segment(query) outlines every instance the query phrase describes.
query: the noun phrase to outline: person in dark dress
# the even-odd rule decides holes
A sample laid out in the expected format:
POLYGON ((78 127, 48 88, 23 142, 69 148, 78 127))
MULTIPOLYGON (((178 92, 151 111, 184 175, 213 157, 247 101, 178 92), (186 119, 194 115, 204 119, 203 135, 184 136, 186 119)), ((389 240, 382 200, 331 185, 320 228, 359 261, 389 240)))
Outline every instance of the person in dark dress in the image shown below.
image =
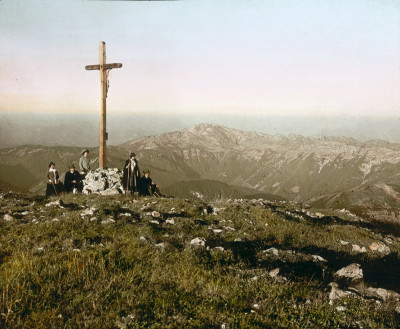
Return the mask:
POLYGON ((123 171, 123 177, 122 182, 124 190, 128 193, 129 191, 132 195, 133 194, 137 191, 140 195, 140 172, 139 168, 138 161, 136 158, 136 154, 135 153, 131 153, 129 159, 125 161, 125 163, 123 171))
POLYGON ((82 184, 81 179, 79 172, 75 170, 75 167, 72 163, 69 167, 69 171, 65 174, 64 187, 65 191, 69 193, 74 193, 81 192, 82 188, 82 184))
POLYGON ((58 172, 55 168, 55 163, 50 161, 49 168, 46 178, 47 177, 46 197, 47 196, 56 195, 58 196, 63 190, 63 186, 61 182, 59 180, 59 176, 58 172))

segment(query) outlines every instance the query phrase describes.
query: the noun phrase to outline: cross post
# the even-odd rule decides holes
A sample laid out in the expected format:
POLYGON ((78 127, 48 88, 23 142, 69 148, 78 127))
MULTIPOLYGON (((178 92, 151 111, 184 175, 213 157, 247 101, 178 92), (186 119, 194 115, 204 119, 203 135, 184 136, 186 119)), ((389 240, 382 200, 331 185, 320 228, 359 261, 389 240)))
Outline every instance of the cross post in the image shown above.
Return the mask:
POLYGON ((106 140, 108 139, 108 135, 106 129, 106 112, 107 84, 107 72, 114 68, 121 68, 123 64, 119 63, 114 63, 106 64, 106 47, 105 42, 100 42, 99 51, 99 65, 90 65, 84 66, 86 70, 100 70, 100 80, 101 102, 101 111, 99 141, 99 168, 102 169, 106 168, 106 140))

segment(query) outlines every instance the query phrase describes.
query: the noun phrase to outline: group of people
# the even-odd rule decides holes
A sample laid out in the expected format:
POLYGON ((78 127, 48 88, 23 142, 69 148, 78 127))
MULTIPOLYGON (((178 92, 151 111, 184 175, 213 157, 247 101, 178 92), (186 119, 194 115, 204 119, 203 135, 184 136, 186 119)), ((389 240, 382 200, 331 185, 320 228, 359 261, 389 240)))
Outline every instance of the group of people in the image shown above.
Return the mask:
POLYGON ((79 166, 80 172, 76 171, 74 165, 72 164, 69 165, 69 171, 65 174, 64 185, 59 179, 59 175, 54 162, 49 162, 49 169, 47 175, 47 181, 46 196, 57 195, 63 192, 70 193, 77 193, 82 191, 83 185, 82 181, 91 168, 89 164, 97 162, 98 158, 91 160, 89 157, 89 149, 83 149, 79 161, 79 166))
POLYGON ((150 177, 150 170, 143 170, 144 177, 141 176, 138 161, 136 158, 136 154, 132 152, 129 159, 125 161, 123 172, 122 184, 124 189, 132 194, 136 193, 139 195, 144 195, 155 196, 160 197, 161 195, 159 188, 152 180, 150 177))
MULTIPOLYGON (((65 175, 64 183, 60 182, 58 171, 56 170, 54 162, 50 162, 47 177, 47 181, 46 196, 57 195, 64 192, 69 193, 77 193, 82 191, 83 185, 83 180, 88 172, 91 170, 90 164, 95 163, 98 159, 91 160, 89 157, 89 149, 83 149, 79 161, 79 173, 73 164, 69 164, 69 170, 65 175)), ((122 184, 123 188, 126 193, 137 194, 141 196, 155 196, 160 197, 161 195, 159 188, 152 180, 150 177, 150 170, 143 170, 143 176, 141 176, 137 159, 135 153, 130 153, 129 159, 125 161, 123 172, 122 184)))

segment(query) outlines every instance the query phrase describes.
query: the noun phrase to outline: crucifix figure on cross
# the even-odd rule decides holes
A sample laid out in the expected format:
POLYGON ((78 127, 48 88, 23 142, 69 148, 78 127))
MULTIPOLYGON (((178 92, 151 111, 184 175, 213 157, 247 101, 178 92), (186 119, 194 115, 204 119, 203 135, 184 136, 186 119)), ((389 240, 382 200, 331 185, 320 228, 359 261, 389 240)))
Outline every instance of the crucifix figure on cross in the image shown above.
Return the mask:
POLYGON ((108 135, 106 131, 106 102, 108 86, 107 83, 107 76, 110 69, 123 67, 121 63, 114 63, 106 64, 106 49, 105 42, 100 42, 99 53, 99 65, 89 65, 85 66, 85 70, 99 70, 100 72, 101 101, 101 114, 100 123, 99 146, 99 168, 102 169, 106 168, 106 140, 108 139, 108 135))

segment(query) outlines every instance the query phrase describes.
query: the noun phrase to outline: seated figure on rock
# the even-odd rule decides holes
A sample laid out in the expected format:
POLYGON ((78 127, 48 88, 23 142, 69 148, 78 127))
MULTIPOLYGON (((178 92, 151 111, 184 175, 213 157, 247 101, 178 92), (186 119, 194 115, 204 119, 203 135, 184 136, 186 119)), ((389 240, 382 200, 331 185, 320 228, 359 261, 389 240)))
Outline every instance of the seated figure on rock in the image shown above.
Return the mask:
POLYGON ((142 179, 142 184, 141 184, 143 189, 142 193, 143 195, 152 196, 161 197, 161 194, 159 190, 159 186, 158 186, 154 183, 150 177, 151 172, 148 170, 144 170, 143 173, 144 173, 144 177, 142 179))
POLYGON ((69 171, 65 174, 64 187, 65 191, 69 193, 74 193, 81 192, 82 190, 82 183, 80 174, 75 169, 75 167, 72 163, 69 167, 69 171))

